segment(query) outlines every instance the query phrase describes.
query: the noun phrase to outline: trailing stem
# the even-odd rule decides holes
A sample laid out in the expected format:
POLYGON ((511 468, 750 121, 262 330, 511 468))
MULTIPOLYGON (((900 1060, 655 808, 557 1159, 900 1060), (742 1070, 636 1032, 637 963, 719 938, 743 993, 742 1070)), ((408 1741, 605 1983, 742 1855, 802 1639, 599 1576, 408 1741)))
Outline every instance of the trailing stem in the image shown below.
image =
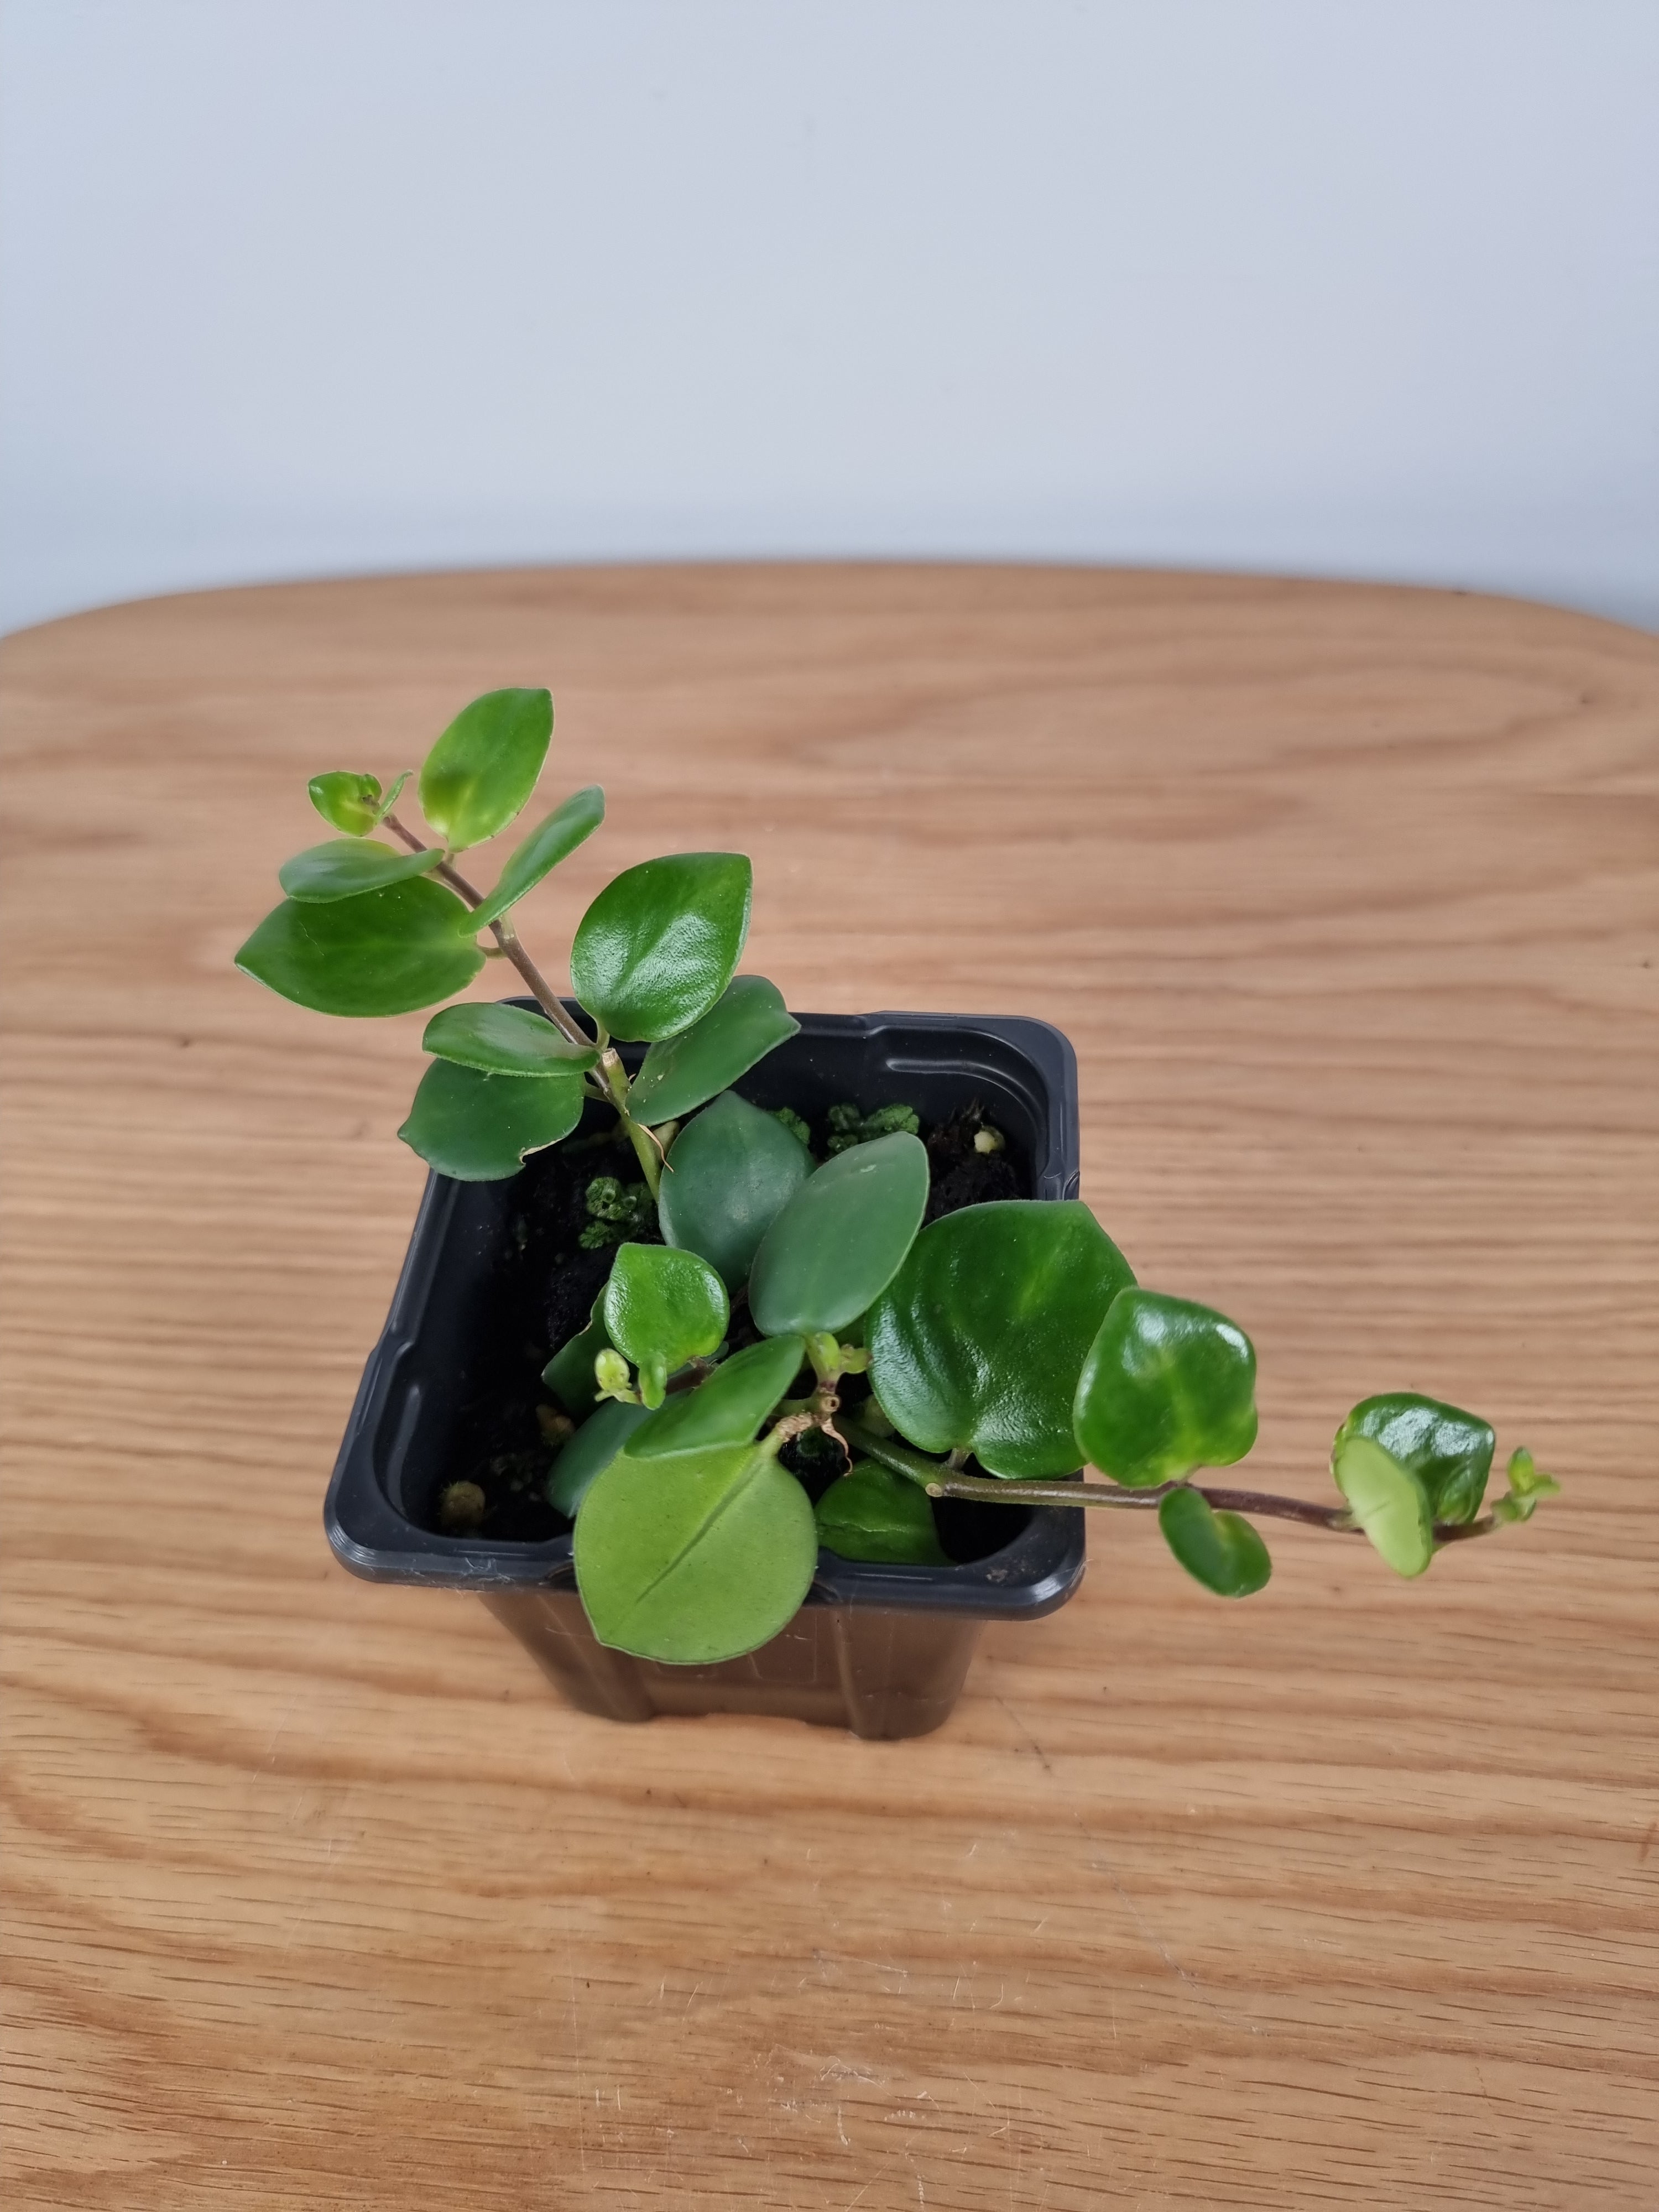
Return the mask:
MULTIPOLYGON (((869 1457, 921 1485, 929 1496, 965 1498, 1001 1504, 1034 1504, 1152 1510, 1174 1491, 1190 1487, 1214 1510, 1294 1522, 1337 1533, 1364 1533, 1346 1507, 1321 1505, 1297 1498, 1200 1484, 1170 1482, 1139 1489, 1079 1481, 1052 1482, 966 1475, 849 1419, 845 1424, 848 1440, 869 1457)), ((1488 1533, 1499 1525, 1490 1513, 1468 1523, 1435 1523, 1433 1533, 1436 1544, 1463 1540, 1488 1533)))

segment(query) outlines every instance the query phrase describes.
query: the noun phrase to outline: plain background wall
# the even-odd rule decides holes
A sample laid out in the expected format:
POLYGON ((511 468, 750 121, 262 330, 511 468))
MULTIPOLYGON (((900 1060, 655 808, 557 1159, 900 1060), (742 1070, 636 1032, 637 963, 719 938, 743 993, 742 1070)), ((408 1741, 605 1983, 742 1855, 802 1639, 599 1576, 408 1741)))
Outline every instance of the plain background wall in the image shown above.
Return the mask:
POLYGON ((295 574, 552 559, 822 553, 1057 557, 1376 576, 1510 590, 1659 623, 1659 6, 1655 0, 9 0, 0 38, 0 628, 130 594, 295 574))

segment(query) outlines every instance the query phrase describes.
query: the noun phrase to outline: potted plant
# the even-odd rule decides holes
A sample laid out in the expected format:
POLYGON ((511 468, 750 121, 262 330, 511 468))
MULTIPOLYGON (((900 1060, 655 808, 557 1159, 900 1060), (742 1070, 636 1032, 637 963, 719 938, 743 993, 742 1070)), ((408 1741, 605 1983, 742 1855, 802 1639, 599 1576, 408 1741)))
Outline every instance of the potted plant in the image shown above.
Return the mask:
POLYGON ((1220 1596, 1249 1595, 1272 1571, 1257 1522, 1281 1517, 1366 1539, 1398 1574, 1420 1575, 1441 1548, 1527 1519, 1556 1482, 1516 1450, 1503 1494, 1483 1512, 1495 1437, 1484 1419, 1414 1392, 1366 1399, 1338 1427, 1330 1459, 1339 1500, 1322 1505, 1194 1480, 1242 1461, 1255 1442, 1255 1353, 1246 1333, 1218 1311, 1146 1286, 1078 1197, 1075 1063, 1060 1033, 1038 1022, 923 1015, 793 1016, 772 982, 737 972, 749 926, 750 864, 733 853, 674 854, 626 870, 598 895, 574 933, 570 999, 556 993, 516 936, 513 908, 603 821, 599 788, 566 798, 512 851, 491 890, 477 890, 456 863, 518 817, 539 778, 553 728, 547 691, 507 689, 473 701, 437 739, 417 780, 429 842, 396 812, 405 782, 337 771, 313 779, 312 801, 338 835, 280 870, 283 899, 236 955, 246 973, 318 1012, 372 1018, 437 1006, 422 1040, 430 1058, 400 1133, 433 1170, 386 1328, 369 1359, 328 1495, 327 1528, 337 1555, 360 1575, 478 1591, 577 1705, 620 1718, 714 1709, 788 1712, 880 1736, 921 1733, 950 1711, 982 1620, 1052 1611, 1081 1579, 1085 1507, 1151 1513, 1181 1567, 1220 1596), (500 1003, 453 1002, 492 957, 511 964, 526 990, 500 1003))

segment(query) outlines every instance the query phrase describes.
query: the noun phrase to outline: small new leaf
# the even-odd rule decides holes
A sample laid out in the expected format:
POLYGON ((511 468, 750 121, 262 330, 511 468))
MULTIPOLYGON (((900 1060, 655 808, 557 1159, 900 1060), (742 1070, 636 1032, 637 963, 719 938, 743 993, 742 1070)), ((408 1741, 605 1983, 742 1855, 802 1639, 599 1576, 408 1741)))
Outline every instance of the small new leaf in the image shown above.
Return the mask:
POLYGON ((307 791, 314 808, 331 826, 353 837, 368 835, 381 818, 381 786, 374 775, 332 770, 311 778, 307 791))
POLYGON ((419 775, 421 811, 453 852, 495 836, 517 816, 531 795, 544 761, 553 726, 551 696, 544 689, 507 689, 485 694, 465 707, 431 748, 419 775))

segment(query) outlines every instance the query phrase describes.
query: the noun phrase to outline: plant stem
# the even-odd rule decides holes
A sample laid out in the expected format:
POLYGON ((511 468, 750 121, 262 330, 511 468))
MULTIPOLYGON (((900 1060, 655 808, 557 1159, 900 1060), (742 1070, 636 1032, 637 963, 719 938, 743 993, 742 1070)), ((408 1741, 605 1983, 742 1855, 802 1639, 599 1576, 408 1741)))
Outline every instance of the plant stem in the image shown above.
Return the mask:
MULTIPOLYGON (((500 919, 488 924, 500 950, 520 973, 543 1010, 568 1041, 586 1048, 593 1043, 568 1015, 555 993, 538 971, 510 923, 500 919)), ((482 905, 483 896, 447 861, 441 861, 433 872, 447 884, 471 908, 482 905)), ((389 812, 384 823, 412 852, 422 852, 431 849, 389 812)))
MULTIPOLYGON (((1139 1489, 1082 1482, 1053 1482, 969 1476, 953 1472, 951 1467, 872 1432, 849 1418, 843 1424, 848 1440, 870 1457, 922 1486, 930 1496, 967 1498, 1006 1505, 1039 1504, 1073 1507, 1099 1506, 1129 1510, 1153 1510, 1174 1490, 1185 1486, 1197 1491, 1214 1510, 1287 1520, 1339 1533, 1363 1534, 1346 1507, 1323 1506, 1297 1498, 1205 1485, 1170 1483, 1139 1489)), ((1435 1523, 1435 1542, 1448 1543, 1486 1534, 1498 1525, 1489 1514, 1478 1521, 1460 1524, 1435 1523)))
POLYGON ((635 1152, 653 1200, 659 1196, 662 1164, 658 1144, 647 1128, 633 1118, 628 1110, 629 1081, 623 1063, 614 1047, 606 1042, 602 1050, 598 1071, 606 1087, 606 1092, 635 1152))

